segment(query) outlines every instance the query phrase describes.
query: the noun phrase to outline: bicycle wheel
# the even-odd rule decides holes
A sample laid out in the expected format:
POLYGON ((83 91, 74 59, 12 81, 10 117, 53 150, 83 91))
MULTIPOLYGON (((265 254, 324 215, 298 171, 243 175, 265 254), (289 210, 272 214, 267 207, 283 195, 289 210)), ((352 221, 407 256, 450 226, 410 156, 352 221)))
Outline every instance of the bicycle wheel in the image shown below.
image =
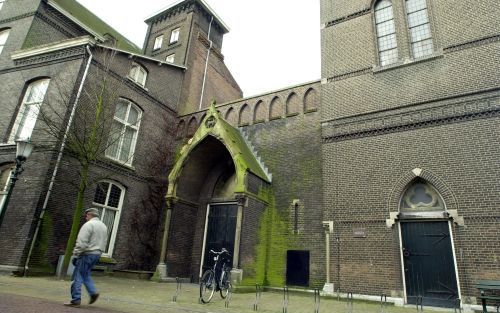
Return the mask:
POLYGON ((204 272, 200 281, 200 299, 202 303, 209 303, 212 298, 216 288, 215 275, 213 271, 212 270, 208 270, 204 272))
POLYGON ((231 283, 230 272, 228 271, 223 271, 221 275, 222 275, 221 279, 220 290, 220 294, 223 299, 227 297, 227 296, 230 291, 231 287, 231 283))

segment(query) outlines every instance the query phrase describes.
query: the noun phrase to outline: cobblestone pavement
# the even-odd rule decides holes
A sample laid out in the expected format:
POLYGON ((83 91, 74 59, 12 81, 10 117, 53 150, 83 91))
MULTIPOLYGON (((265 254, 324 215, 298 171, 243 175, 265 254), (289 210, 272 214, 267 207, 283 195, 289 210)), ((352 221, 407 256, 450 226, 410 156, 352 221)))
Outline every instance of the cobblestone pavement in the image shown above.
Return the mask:
MULTIPOLYGON (((81 312, 104 313, 155 313, 159 312, 180 313, 247 313, 254 312, 253 307, 255 303, 255 293, 234 293, 226 309, 225 302, 217 293, 210 303, 204 305, 198 303, 198 285, 190 284, 183 284, 175 302, 171 301, 176 293, 176 283, 159 283, 155 282, 111 277, 107 276, 94 278, 97 287, 102 295, 94 305, 87 305, 88 299, 87 295, 83 292, 82 306, 78 308, 68 308, 61 304, 69 300, 70 281, 57 279, 52 277, 32 277, 24 278, 0 275, 0 313, 28 313, 35 312, 40 313, 81 312)), ((345 301, 341 301, 328 297, 321 297, 319 313, 415 313, 415 308, 397 307, 390 305, 382 309, 379 303, 355 301, 351 309, 345 301)), ((290 292, 287 313, 315 313, 315 305, 313 293, 296 293, 290 292)), ((283 313, 283 292, 263 292, 258 305, 258 311, 266 313, 283 313)))

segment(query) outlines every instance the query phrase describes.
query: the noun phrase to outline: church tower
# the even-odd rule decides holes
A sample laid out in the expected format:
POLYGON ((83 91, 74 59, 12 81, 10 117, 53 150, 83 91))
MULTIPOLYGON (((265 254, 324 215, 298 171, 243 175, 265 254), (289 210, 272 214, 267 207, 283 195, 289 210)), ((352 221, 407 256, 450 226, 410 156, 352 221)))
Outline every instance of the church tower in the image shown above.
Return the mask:
POLYGON ((214 99, 218 104, 240 98, 244 95, 224 62, 224 57, 221 52, 224 34, 229 33, 229 28, 208 4, 202 0, 181 0, 173 3, 147 19, 148 29, 144 44, 143 53, 154 58, 186 67, 186 73, 179 102, 178 113, 182 115, 206 109, 214 99))

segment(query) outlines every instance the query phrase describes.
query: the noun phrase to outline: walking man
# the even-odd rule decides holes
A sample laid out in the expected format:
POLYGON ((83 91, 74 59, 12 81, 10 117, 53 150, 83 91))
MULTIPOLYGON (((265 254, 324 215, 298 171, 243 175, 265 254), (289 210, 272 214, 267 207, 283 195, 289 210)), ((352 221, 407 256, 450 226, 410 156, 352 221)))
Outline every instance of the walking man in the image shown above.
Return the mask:
POLYGON ((90 297, 89 305, 93 303, 98 299, 99 295, 91 277, 91 272, 92 268, 98 261, 102 253, 106 248, 108 234, 106 225, 100 221, 98 208, 90 208, 85 211, 85 218, 87 222, 82 226, 78 234, 73 254, 75 258, 73 260, 74 269, 73 276, 73 281, 71 287, 71 293, 72 301, 63 305, 77 307, 81 305, 81 290, 82 284, 84 284, 90 297))

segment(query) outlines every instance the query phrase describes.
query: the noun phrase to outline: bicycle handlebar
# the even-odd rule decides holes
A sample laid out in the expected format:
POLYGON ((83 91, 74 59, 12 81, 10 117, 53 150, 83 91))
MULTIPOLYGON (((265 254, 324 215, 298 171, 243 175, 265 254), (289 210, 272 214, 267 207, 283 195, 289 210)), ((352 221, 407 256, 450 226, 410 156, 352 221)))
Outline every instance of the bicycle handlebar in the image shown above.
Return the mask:
POLYGON ((221 255, 225 253, 226 253, 230 256, 231 256, 228 251, 224 248, 221 248, 223 249, 219 252, 213 251, 215 250, 210 250, 209 253, 217 255, 221 255))

